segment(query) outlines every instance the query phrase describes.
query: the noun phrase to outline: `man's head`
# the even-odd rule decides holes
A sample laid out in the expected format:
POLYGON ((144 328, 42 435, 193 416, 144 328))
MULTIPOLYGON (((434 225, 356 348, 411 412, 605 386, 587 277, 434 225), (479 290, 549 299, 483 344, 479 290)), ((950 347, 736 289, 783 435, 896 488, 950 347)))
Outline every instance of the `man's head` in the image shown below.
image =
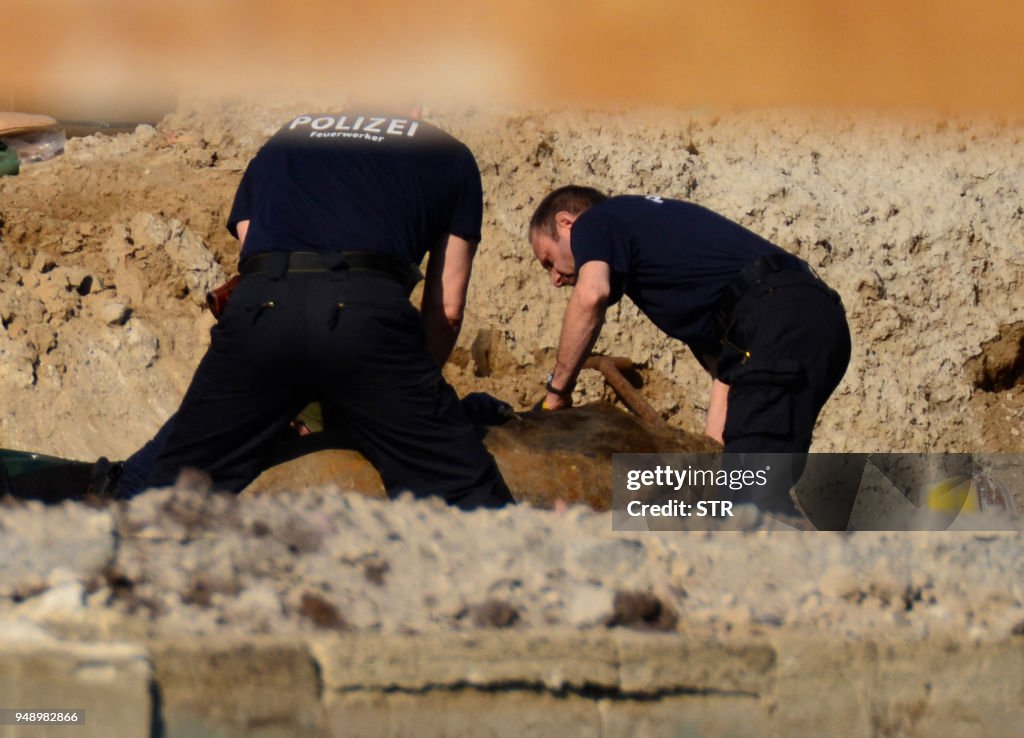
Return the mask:
POLYGON ((607 199, 607 195, 593 188, 574 185, 568 185, 552 191, 541 201, 530 220, 529 229, 529 239, 535 255, 542 266, 549 274, 552 284, 557 287, 575 284, 576 279, 574 259, 571 250, 571 227, 578 216, 592 206, 607 199))

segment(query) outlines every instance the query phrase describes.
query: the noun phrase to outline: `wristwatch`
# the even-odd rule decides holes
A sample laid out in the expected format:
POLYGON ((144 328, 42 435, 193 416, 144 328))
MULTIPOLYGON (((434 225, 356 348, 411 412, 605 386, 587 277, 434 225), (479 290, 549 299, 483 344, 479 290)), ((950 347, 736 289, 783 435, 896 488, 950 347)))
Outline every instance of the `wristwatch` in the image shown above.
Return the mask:
POLYGON ((545 389, 550 393, 565 398, 571 397, 573 391, 575 387, 575 383, 565 388, 560 389, 555 387, 552 383, 554 378, 554 373, 548 373, 546 380, 545 389))

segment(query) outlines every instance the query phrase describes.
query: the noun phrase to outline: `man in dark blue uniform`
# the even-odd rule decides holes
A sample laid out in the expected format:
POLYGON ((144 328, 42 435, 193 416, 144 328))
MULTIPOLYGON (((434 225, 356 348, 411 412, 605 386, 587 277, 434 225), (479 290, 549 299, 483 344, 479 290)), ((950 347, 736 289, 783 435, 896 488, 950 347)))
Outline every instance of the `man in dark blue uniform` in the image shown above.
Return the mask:
POLYGON ((713 378, 706 428, 708 435, 724 443, 726 452, 804 453, 808 450, 817 415, 843 376, 850 357, 850 335, 840 297, 812 272, 806 263, 737 224, 696 204, 648 196, 607 197, 593 188, 570 186, 553 191, 541 202, 531 220, 529 234, 533 250, 555 286, 575 285, 564 319, 555 368, 549 380, 543 406, 553 410, 570 405, 576 379, 602 328, 606 309, 626 294, 663 332, 686 343, 713 378))
POLYGON ((228 229, 241 240, 240 281, 212 333, 210 346, 176 415, 160 434, 155 462, 143 479, 129 479, 146 466, 128 461, 121 494, 173 483, 181 469, 192 466, 208 473, 218 488, 239 492, 262 471, 267 453, 302 408, 314 400, 322 403, 326 428, 346 427, 355 445, 378 470, 391 497, 407 489, 417 496, 438 495, 459 508, 498 507, 513 501, 502 478, 441 372, 459 334, 475 249, 481 237, 482 189, 476 162, 466 145, 424 121, 383 115, 299 115, 264 144, 243 175, 229 218, 228 229), (420 313, 408 301, 419 262, 430 252, 420 313))

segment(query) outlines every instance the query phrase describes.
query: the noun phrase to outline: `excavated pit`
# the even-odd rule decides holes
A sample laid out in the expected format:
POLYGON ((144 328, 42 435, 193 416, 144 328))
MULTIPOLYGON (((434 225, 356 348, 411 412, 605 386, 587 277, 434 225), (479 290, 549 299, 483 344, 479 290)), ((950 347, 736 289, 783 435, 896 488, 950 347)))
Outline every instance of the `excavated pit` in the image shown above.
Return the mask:
MULTIPOLYGON (((216 725, 227 709, 313 736, 306 708, 340 721, 419 718, 424 704, 445 716, 519 706, 505 722, 579 709, 606 735, 627 734, 632 720, 696 710, 728 736, 781 719, 780 735, 819 735, 831 719, 861 734, 946 735, 1021 724, 1005 696, 1019 694, 1024 572, 1021 532, 782 533, 756 514, 737 522, 735 532, 612 532, 610 514, 558 502, 593 502, 611 453, 663 441, 623 427, 636 419, 608 408, 563 416, 550 429, 494 428, 487 443, 521 466, 536 507, 463 514, 429 502, 373 500, 350 491, 373 492, 373 470, 350 456, 362 475, 344 479, 321 454, 269 470, 262 493, 222 498, 193 479, 114 508, 0 506, 0 642, 0 684, 52 690, 56 677, 38 677, 36 648, 69 654, 68 684, 85 662, 119 675, 110 705, 139 706, 144 722, 160 713, 168 735, 187 735, 214 696, 207 719, 216 725), (293 639, 286 648, 252 641, 269 633, 293 639), (74 643, 83 639, 105 643, 103 657, 74 643), (283 664, 264 674, 255 664, 283 664)), ((844 298, 854 338, 852 365, 816 428, 815 451, 947 451, 1021 454, 1024 397, 1021 387, 1024 293, 1020 215, 1024 126, 1020 121, 796 112, 478 111, 443 111, 437 118, 476 152, 487 195, 484 230, 462 337, 445 374, 460 393, 488 392, 525 411, 538 400, 553 360, 566 294, 551 289, 525 244, 526 220, 541 195, 572 180, 615 191, 688 197, 723 213, 806 259, 844 298)), ((209 339, 203 293, 233 271, 238 249, 222 225, 244 166, 267 135, 299 108, 193 103, 159 122, 119 136, 72 139, 64 155, 0 180, 0 446, 84 459, 124 457, 148 439, 175 408, 209 339)), ((677 439, 700 435, 709 381, 683 347, 662 335, 632 306, 612 308, 597 350, 638 362, 633 384, 677 439)), ((582 375, 576 404, 616 400, 599 371, 582 375)), ((1020 484, 1010 491, 1024 510, 1020 484)))

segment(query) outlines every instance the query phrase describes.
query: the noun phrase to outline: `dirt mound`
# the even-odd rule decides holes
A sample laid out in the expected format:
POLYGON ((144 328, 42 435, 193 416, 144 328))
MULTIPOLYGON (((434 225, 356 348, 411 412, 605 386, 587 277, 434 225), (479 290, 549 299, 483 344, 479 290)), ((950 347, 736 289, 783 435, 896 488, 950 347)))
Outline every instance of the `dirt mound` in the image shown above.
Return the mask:
MULTIPOLYGON (((1021 122, 778 112, 719 114, 684 111, 648 113, 453 111, 434 116, 475 150, 483 175, 486 200, 484 235, 462 339, 446 374, 460 392, 488 391, 524 409, 540 396, 567 295, 550 288, 525 245, 525 224, 536 201, 552 187, 576 180, 619 193, 650 193, 694 199, 738 221, 809 261, 843 296, 853 327, 854 351, 849 373, 825 412, 816 436, 815 450, 861 451, 952 450, 1021 451, 1022 391, 1004 387, 983 393, 964 364, 1022 315, 1024 268, 1020 261, 1024 156, 1021 122), (471 348, 481 334, 491 347, 485 372, 471 348)), ((207 343, 212 319, 202 304, 205 289, 233 270, 237 249, 223 224, 244 164, 279 123, 298 108, 198 103, 131 134, 70 140, 65 154, 0 181, 0 445, 84 458, 127 455, 149 437, 176 406, 207 343)), ((701 430, 708 382, 682 345, 662 335, 626 301, 611 311, 598 350, 640 361, 645 397, 677 429, 701 430)), ((599 374, 586 374, 577 399, 613 398, 599 374)))

